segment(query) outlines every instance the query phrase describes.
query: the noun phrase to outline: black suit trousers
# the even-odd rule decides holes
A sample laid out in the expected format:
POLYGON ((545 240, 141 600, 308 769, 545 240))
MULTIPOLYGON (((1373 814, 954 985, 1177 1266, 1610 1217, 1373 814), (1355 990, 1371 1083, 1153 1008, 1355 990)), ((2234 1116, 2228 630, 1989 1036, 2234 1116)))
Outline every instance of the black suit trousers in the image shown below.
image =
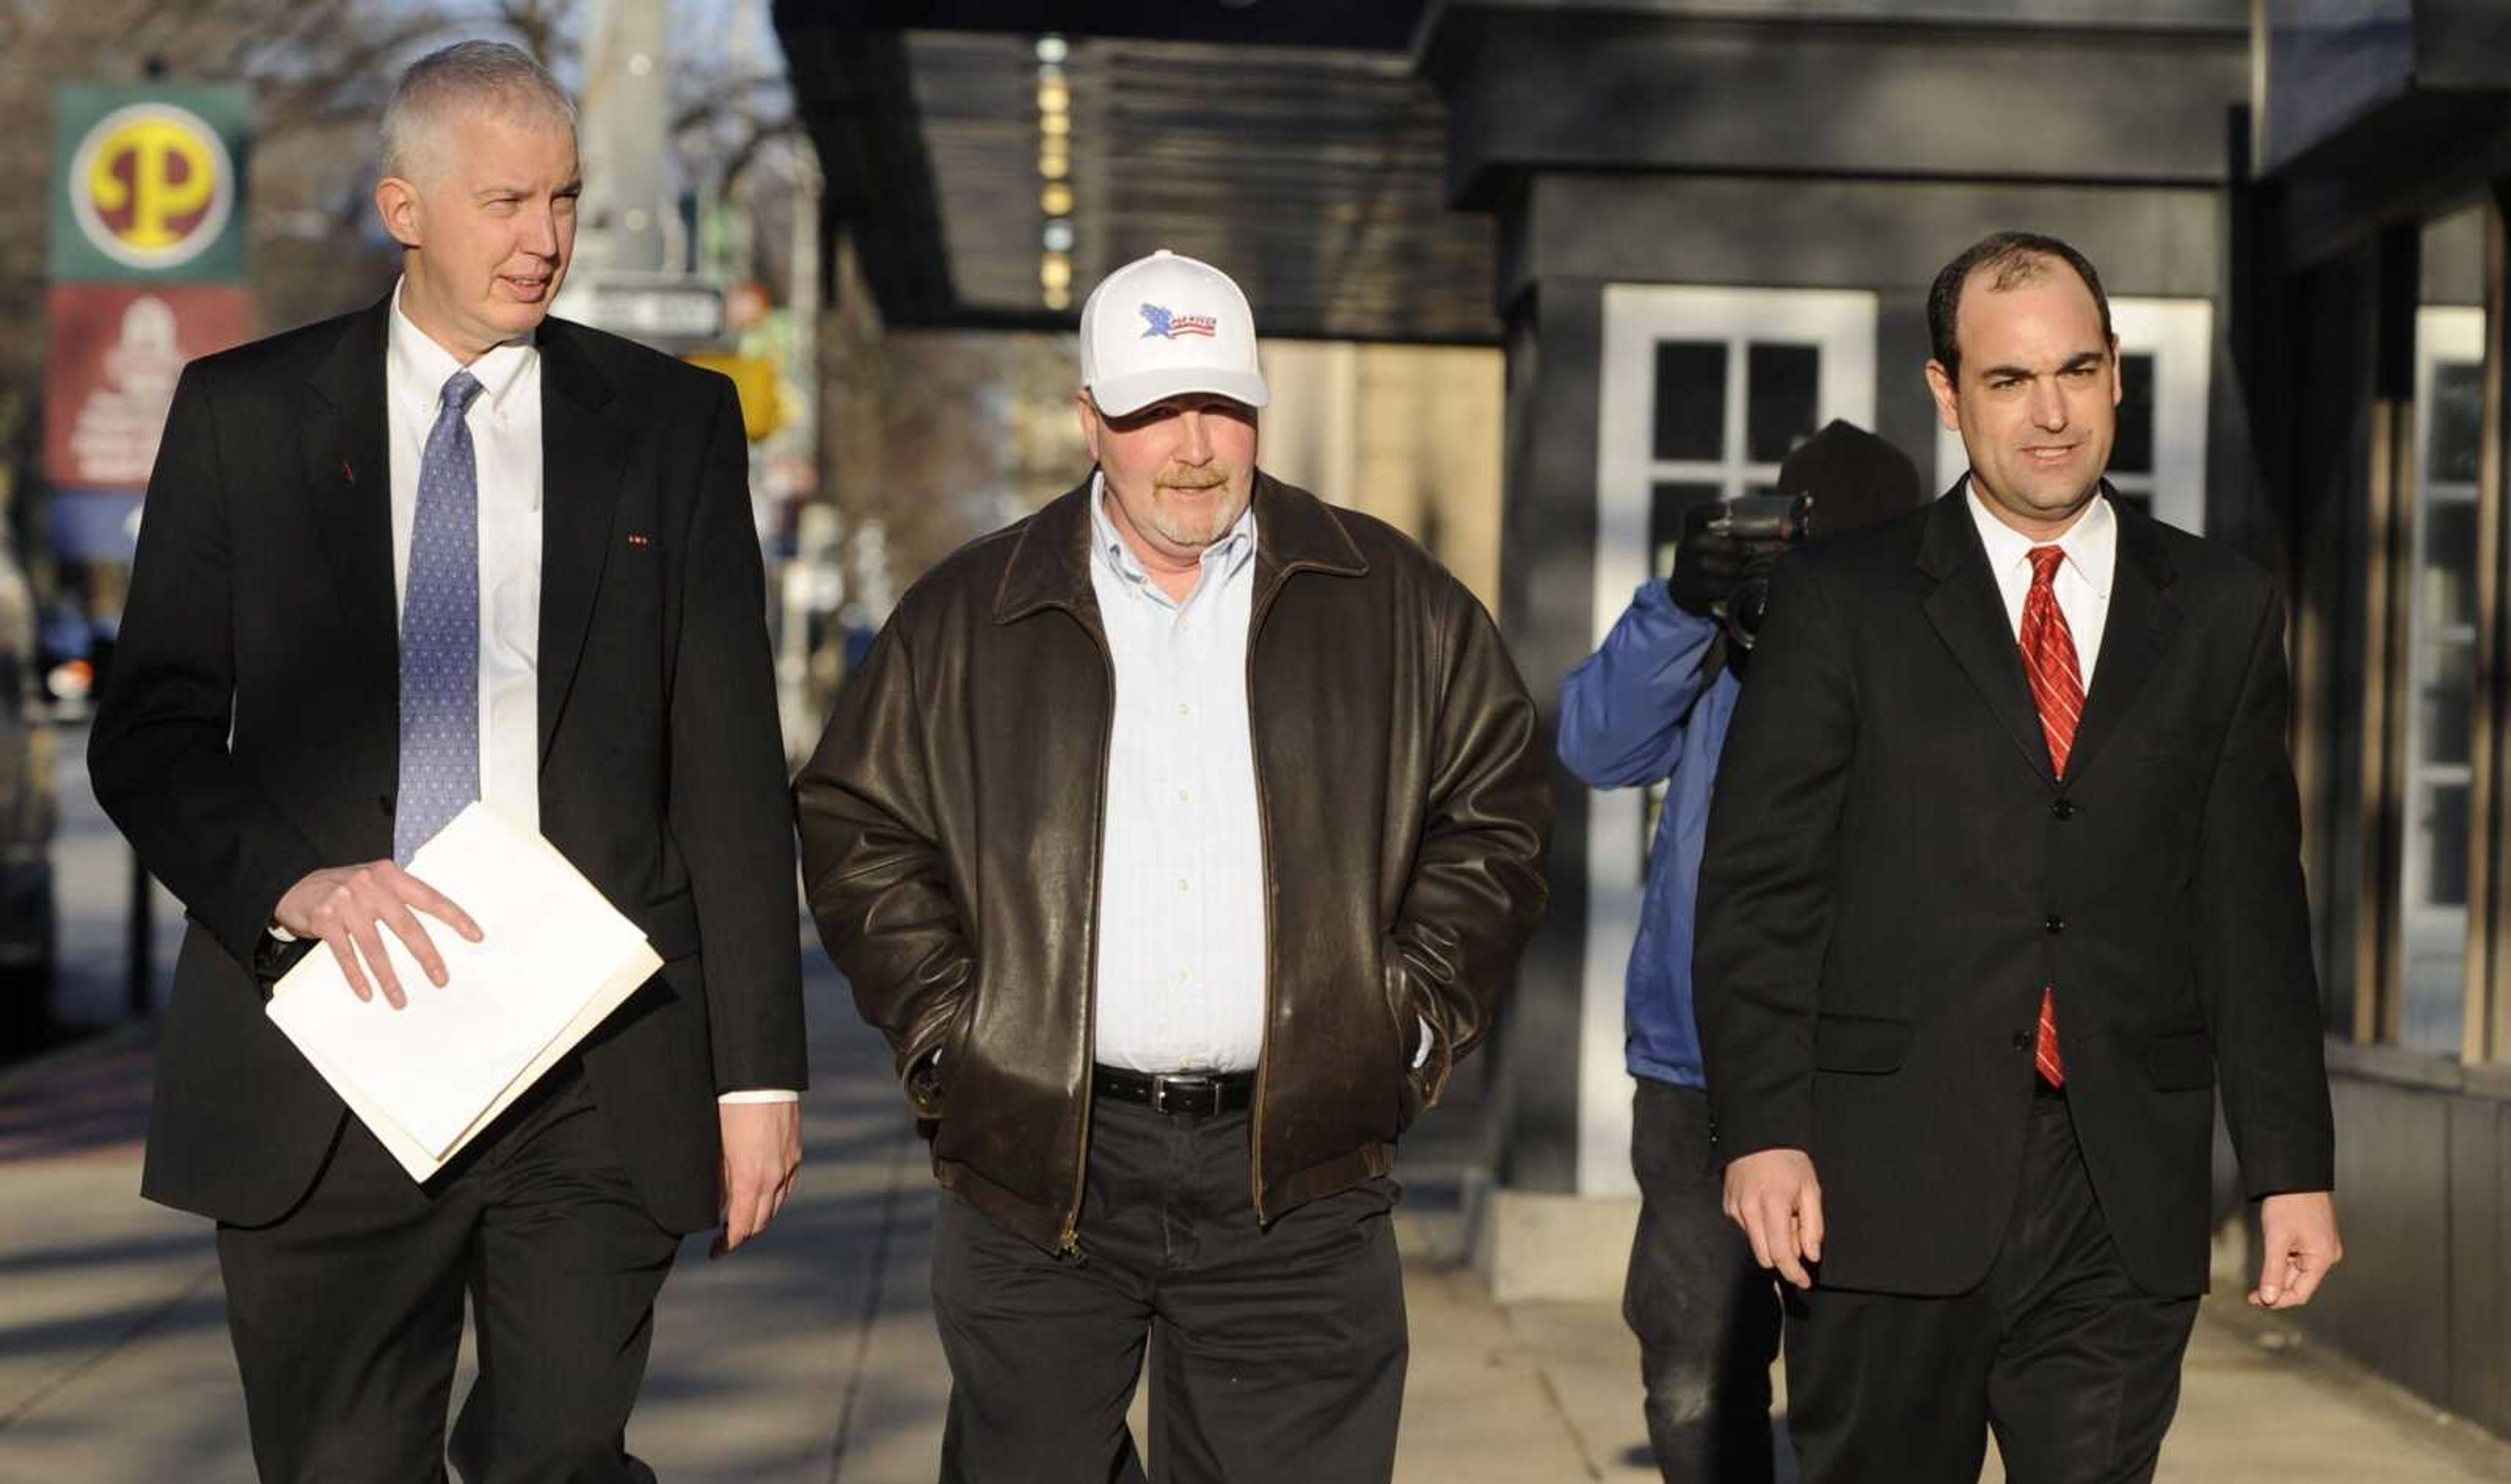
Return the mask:
POLYGON ((1048 1255, 947 1192, 941 1197, 931 1280, 936 1319, 953 1381, 940 1468, 945 1484, 1142 1484, 1146 1474, 1126 1419, 1149 1351, 1151 1470, 1163 1484, 1266 1479, 1314 1484, 1382 1484, 1391 1477, 1409 1348, 1401 1270, 1390 1217, 1397 1191, 1382 1178, 1294 1208, 1264 1227, 1252 1203, 1248 1114, 1176 1115, 1101 1098, 1094 1103, 1078 1255, 1048 1255))
POLYGON ((625 1452, 624 1428, 647 1361, 653 1301, 672 1264, 677 1240, 650 1218, 612 1149, 584 1077, 568 1063, 426 1186, 415 1185, 356 1118, 346 1121, 309 1196, 279 1222, 255 1228, 220 1225, 217 1244, 257 1467, 264 1484, 428 1484, 444 1479, 444 1422, 468 1296, 475 1318, 481 1373, 457 1424, 452 1455, 467 1484, 621 1484, 653 1476, 625 1452))
POLYGON ((1786 1334, 1791 1428, 1803 1484, 1976 1484, 1991 1427, 2011 1484, 2142 1484, 2150 1480, 2179 1398, 2181 1364, 2198 1308, 2196 1297, 2157 1297, 2138 1289, 2118 1256, 2094 1195, 2065 1098, 2034 1098, 2018 1198, 1989 1276, 1969 1293, 1949 1297, 1914 1297, 1825 1288, 1791 1293, 1786 1334))

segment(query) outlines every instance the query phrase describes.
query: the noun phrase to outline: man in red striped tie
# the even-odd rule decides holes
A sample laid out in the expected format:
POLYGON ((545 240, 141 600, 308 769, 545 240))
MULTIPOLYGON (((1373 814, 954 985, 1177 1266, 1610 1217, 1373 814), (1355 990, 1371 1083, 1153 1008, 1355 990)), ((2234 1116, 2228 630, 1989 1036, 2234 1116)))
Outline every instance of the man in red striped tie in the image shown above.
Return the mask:
POLYGON ((2286 733, 2289 687, 2281 595, 2264 570, 2229 550, 2157 523, 2104 482, 2123 388, 2107 302, 2091 262, 2057 239, 2010 232, 1981 242, 1945 268, 1931 292, 1929 380, 1943 424, 1961 433, 1972 469, 1927 511, 1808 548, 1782 560, 1720 771, 1704 859, 1694 984, 1727 1207, 1760 1258, 1794 1284, 1787 1328, 1791 1430, 1806 1484, 1971 1484, 1992 1428, 2011 1479, 2034 1484, 2150 1480, 2177 1401, 2181 1361, 2208 1277, 2211 1139, 2218 1091, 2265 1243, 2254 1305, 2306 1304, 2340 1254, 2333 1198, 2333 1137, 2286 733))

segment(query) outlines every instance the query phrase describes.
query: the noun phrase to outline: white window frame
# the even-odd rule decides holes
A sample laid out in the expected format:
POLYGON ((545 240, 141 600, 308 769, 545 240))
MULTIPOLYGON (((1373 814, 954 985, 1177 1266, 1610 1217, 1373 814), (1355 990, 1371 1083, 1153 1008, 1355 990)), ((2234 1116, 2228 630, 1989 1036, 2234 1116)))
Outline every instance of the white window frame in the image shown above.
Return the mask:
POLYGON ((2476 624, 2452 624, 2438 635, 2422 615, 2420 585, 2429 538, 2429 513, 2436 502, 2475 504, 2480 498, 2478 482, 2436 480, 2431 466, 2436 383, 2443 364, 2485 364, 2486 311, 2477 307, 2424 306, 2416 312, 2413 453, 2414 477, 2407 572, 2414 591, 2408 610, 2406 701, 2402 717, 2402 819, 2406 835, 2399 871, 2397 927, 2399 1045, 2459 1056, 2464 1043, 2468 907, 2433 903, 2426 864, 2431 856, 2430 801, 2435 787, 2473 783, 2473 764, 2426 761, 2423 691, 2435 674, 2434 654, 2441 643, 2476 644, 2476 624), (2419 1036, 2408 1018, 2415 1008, 2418 967, 2446 964, 2454 994, 2452 1011, 2438 1038, 2429 1032, 2419 1036))
MULTIPOLYGON (((2191 534, 2203 534, 2207 486, 2206 469, 2212 356, 2213 303, 2206 299, 2113 298, 2109 307, 2121 356, 2142 354, 2153 356, 2153 473, 2149 476, 2111 476, 2112 483, 2122 492, 2147 496, 2154 516, 2191 534)), ((1938 491, 1950 489, 1966 473, 1970 463, 1958 432, 1939 427, 1936 455, 1938 491)))
MULTIPOLYGON (((1777 467, 1747 460, 1747 346, 1757 343, 1820 345, 1815 427, 1839 418, 1871 430, 1875 411, 1877 295, 1867 291, 1611 285, 1603 292, 1593 628, 1599 644, 1654 568, 1649 529, 1654 485, 1665 480, 1716 481, 1727 497, 1774 480, 1777 467), (1652 457, 1656 346, 1667 340, 1724 341, 1728 346, 1724 457, 1716 461, 1659 461, 1652 457)), ((1581 1009, 1577 1190, 1581 1196, 1630 1196, 1638 1189, 1629 1165, 1630 1086, 1625 1058, 1624 987, 1627 965, 1642 914, 1644 789, 1616 789, 1592 793, 1588 836, 1588 900, 1581 1009)))

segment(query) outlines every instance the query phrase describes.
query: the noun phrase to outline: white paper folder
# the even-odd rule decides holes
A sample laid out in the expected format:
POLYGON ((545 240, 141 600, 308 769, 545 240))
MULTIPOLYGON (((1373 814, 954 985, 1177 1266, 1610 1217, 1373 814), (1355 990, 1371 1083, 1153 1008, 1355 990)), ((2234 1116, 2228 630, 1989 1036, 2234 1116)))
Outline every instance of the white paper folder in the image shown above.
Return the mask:
POLYGON ((319 946, 277 983, 267 1014, 415 1180, 429 1178, 661 968, 661 962, 638 928, 619 913, 553 845, 483 803, 473 803, 417 852, 408 870, 472 915, 484 935, 476 945, 424 913, 419 918, 447 967, 448 984, 436 987, 391 931, 381 934, 407 1004, 397 1011, 380 995, 359 1002, 331 952, 319 946))

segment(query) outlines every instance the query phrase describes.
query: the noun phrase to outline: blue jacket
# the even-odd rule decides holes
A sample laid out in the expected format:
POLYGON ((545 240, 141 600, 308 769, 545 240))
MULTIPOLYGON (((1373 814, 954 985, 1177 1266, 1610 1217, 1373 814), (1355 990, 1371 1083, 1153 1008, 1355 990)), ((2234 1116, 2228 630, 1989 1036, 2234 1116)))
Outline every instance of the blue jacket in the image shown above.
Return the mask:
POLYGON ((1704 688, 1700 666, 1719 626, 1675 606, 1662 582, 1643 583, 1601 647, 1562 681, 1558 749, 1565 766, 1591 786, 1608 788, 1669 783, 1647 858, 1642 915, 1626 976, 1626 1061, 1632 1075, 1691 1086, 1704 1085, 1699 1035, 1694 1018, 1691 968, 1698 885, 1714 778, 1740 689, 1730 666, 1704 688))

